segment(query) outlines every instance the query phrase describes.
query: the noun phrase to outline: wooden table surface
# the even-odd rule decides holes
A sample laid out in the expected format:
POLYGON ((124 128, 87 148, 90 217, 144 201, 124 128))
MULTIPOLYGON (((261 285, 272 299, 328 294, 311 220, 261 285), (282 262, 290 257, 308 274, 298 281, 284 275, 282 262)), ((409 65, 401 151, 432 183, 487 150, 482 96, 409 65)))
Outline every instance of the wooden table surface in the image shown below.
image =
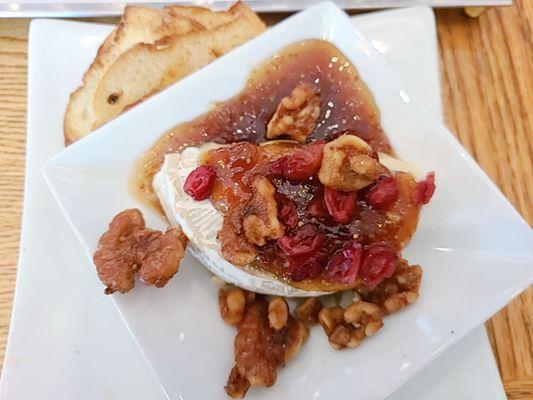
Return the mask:
MULTIPOLYGON (((515 0, 513 6, 489 10, 477 19, 467 18, 461 10, 440 10, 436 12, 440 48, 441 76, 446 124, 529 223, 533 223, 533 0, 515 0)), ((0 20, 0 360, 3 359, 10 319, 17 264, 24 181, 28 19, 0 20)), ((533 399, 533 287, 528 290, 490 320, 486 325, 508 398, 518 400, 533 399)))

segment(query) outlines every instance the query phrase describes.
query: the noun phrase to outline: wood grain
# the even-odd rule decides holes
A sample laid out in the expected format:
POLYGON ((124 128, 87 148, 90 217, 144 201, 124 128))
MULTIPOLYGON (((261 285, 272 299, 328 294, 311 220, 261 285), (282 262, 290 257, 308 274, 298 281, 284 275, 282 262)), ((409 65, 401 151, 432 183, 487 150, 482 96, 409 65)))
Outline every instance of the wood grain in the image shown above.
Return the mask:
MULTIPOLYGON (((533 221, 533 41, 532 35, 533 13, 533 2, 526 0, 515 0, 514 6, 500 9, 492 9, 477 19, 470 19, 457 10, 442 10, 437 13, 438 30, 441 59, 441 72, 446 123, 511 202, 531 225, 533 221)), ((490 320, 486 325, 503 382, 509 399, 533 399, 533 287, 529 289, 490 320)))
MULTIPOLYGON (((438 10, 436 14, 440 47, 442 85, 447 125, 529 223, 533 223, 533 2, 529 0, 516 0, 512 7, 490 9, 478 19, 470 19, 460 10, 438 10)), ((24 170, 28 20, 0 20, 0 359, 3 358, 9 324, 17 263, 24 181, 24 170)), ((530 288, 488 322, 487 328, 509 400, 533 399, 533 289, 530 288)), ((267 17, 269 22, 276 17, 267 17)))
POLYGON ((14 292, 22 210, 24 178, 26 113, 27 40, 28 23, 25 21, 0 21, 0 351, 3 359, 11 313, 13 293, 14 292))

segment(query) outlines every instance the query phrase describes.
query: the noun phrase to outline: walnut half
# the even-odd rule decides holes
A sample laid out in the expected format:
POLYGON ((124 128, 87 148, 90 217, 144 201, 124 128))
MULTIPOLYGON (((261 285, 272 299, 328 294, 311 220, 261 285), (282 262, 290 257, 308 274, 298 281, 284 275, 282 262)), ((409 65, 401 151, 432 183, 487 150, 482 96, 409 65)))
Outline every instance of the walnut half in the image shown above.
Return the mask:
POLYGON ((243 221, 243 227, 245 235, 249 242, 259 246, 264 246, 268 239, 277 239, 284 235, 284 228, 278 218, 278 210, 276 200, 274 196, 276 191, 274 186, 266 177, 257 177, 253 183, 253 195, 250 201, 246 207, 247 213, 243 221))
POLYGON ((224 388, 227 394, 232 398, 243 398, 248 390, 250 386, 250 382, 244 377, 240 374, 237 366, 234 366, 232 369, 226 385, 224 388))
POLYGON ((324 146, 322 163, 318 176, 321 183, 338 191, 349 192, 357 191, 373 183, 379 176, 384 171, 384 167, 374 158, 372 148, 366 142, 354 135, 342 135, 324 146))
POLYGON ((320 311, 323 307, 319 299, 315 297, 311 297, 306 299, 300 304, 296 307, 295 312, 296 318, 298 319, 308 326, 316 324, 318 321, 318 315, 320 311))
POLYGON ((257 177, 253 183, 253 196, 246 204, 230 207, 224 215, 222 229, 217 233, 220 241, 222 254, 226 260, 238 266, 243 266, 252 262, 255 258, 258 251, 257 246, 264 246, 267 240, 275 240, 284 235, 284 227, 278 218, 278 210, 275 195, 275 187, 266 177, 257 177))
POLYGON ((236 287, 232 287, 234 288, 220 289, 218 299, 219 300, 220 314, 225 322, 230 325, 237 325, 243 318, 247 300, 244 290, 236 287))
POLYGON ((278 331, 282 329, 287 325, 289 314, 289 308, 287 303, 285 299, 281 297, 276 297, 269 301, 268 312, 269 326, 278 331))
POLYGON ((328 308, 323 308, 320 312, 318 318, 320 324, 323 328, 328 337, 328 341, 333 348, 337 350, 356 347, 367 337, 375 334, 383 325, 382 319, 383 315, 379 306, 363 301, 356 301, 345 309, 339 306, 328 308))
MULTIPOLYGON (((269 303, 260 296, 246 306, 244 318, 237 326, 237 334, 234 344, 236 367, 230 375, 225 391, 231 396, 239 396, 243 391, 243 380, 254 386, 270 387, 275 383, 277 376, 277 369, 285 364, 296 355, 309 336, 309 330, 305 325, 288 314, 284 324, 279 324, 280 329, 272 328, 272 310, 280 305, 280 301, 285 302, 283 298, 275 299, 276 303, 269 303)), ((280 321, 285 320, 284 316, 280 321)))
POLYGON ((266 138, 273 139, 282 136, 286 136, 303 144, 309 135, 313 132, 318 118, 320 114, 320 100, 319 96, 313 88, 306 84, 300 84, 293 89, 290 96, 282 98, 277 108, 275 113, 268 124, 266 138))
POLYGON ((221 250, 222 254, 226 260, 238 266, 243 266, 252 262, 257 255, 257 247, 248 241, 244 232, 243 224, 243 220, 245 213, 245 207, 231 207, 224 215, 222 227, 218 234, 218 239, 221 244, 221 250))

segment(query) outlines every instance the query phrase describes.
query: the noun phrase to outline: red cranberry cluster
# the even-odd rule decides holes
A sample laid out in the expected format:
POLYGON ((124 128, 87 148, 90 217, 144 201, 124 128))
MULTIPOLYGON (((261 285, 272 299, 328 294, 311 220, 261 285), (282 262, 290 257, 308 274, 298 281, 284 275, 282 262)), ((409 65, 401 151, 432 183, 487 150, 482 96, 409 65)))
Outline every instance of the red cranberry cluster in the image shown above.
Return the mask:
MULTIPOLYGON (((398 254, 391 245, 381 243, 364 245, 356 240, 345 241, 341 247, 330 249, 327 236, 315 223, 300 222, 296 204, 286 197, 279 205, 279 218, 286 228, 287 234, 277 240, 277 246, 282 252, 288 277, 295 282, 325 276, 332 282, 344 284, 354 284, 359 277, 367 287, 374 287, 384 279, 392 275, 398 262, 398 254)), ((312 218, 333 220, 336 224, 345 225, 350 223, 358 212, 357 207, 358 193, 337 191, 329 187, 322 187, 316 178, 322 162, 324 142, 317 142, 308 145, 290 155, 284 156, 272 162, 266 174, 272 178, 285 180, 291 182, 303 182, 313 178, 320 189, 306 206, 307 221, 312 218)), ((373 185, 359 192, 362 199, 376 210, 388 210, 399 198, 397 181, 393 176, 383 175, 373 185)), ((196 200, 206 199, 210 196, 215 176, 215 170, 210 166, 201 166, 194 170, 187 178, 184 185, 184 191, 196 200)), ((435 190, 434 174, 430 173, 423 181, 417 183, 411 195, 413 203, 420 206, 429 201, 435 190)))

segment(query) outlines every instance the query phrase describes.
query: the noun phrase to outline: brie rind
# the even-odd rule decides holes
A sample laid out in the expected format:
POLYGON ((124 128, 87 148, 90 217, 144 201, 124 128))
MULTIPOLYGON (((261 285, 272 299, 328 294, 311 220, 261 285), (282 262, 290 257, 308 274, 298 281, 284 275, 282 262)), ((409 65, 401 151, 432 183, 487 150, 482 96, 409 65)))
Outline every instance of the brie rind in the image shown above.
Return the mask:
POLYGON ((422 171, 413 163, 395 158, 386 153, 378 152, 378 156, 379 162, 391 171, 399 172, 403 172, 411 174, 417 181, 423 179, 424 175, 422 171))
MULTIPOLYGON (((216 144, 207 144, 200 147, 188 147, 180 153, 167 154, 160 170, 154 177, 153 186, 168 219, 172 226, 180 225, 184 233, 190 239, 189 248, 192 254, 209 270, 224 281, 254 292, 287 297, 305 297, 325 295, 327 292, 308 291, 295 288, 280 280, 272 274, 249 266, 238 267, 230 263, 222 256, 220 243, 217 238, 218 231, 222 228, 223 215, 215 209, 210 200, 197 201, 193 199, 183 191, 183 185, 187 177, 198 165, 199 155, 210 148, 215 148, 216 144)), ((396 159, 384 153, 379 153, 379 161, 391 170, 407 172, 411 173, 417 178, 421 176, 420 172, 413 164, 396 159)))

